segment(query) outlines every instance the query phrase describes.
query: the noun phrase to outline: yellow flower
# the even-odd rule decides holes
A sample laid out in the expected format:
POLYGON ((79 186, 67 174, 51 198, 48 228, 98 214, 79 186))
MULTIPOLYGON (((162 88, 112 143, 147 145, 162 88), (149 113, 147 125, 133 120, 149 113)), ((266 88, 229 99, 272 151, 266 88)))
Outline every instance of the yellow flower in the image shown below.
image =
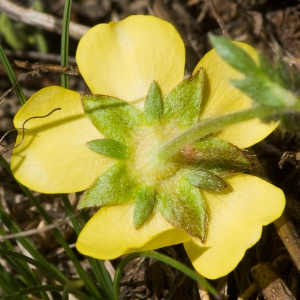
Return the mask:
MULTIPOLYGON (((229 193, 217 193, 201 190, 201 194, 205 201, 209 212, 209 222, 206 237, 202 243, 199 238, 189 235, 185 230, 176 228, 163 218, 159 212, 155 211, 147 222, 136 230, 133 225, 134 202, 121 205, 104 206, 94 215, 81 232, 77 242, 77 249, 84 254, 101 259, 112 259, 131 252, 149 250, 180 243, 184 243, 185 248, 196 270, 205 277, 213 279, 223 276, 233 270, 242 258, 246 250, 257 242, 261 235, 262 226, 270 223, 280 216, 285 204, 285 198, 281 190, 259 178, 244 173, 228 177, 225 181, 233 188, 229 193)), ((41 90, 32 96, 16 115, 14 121, 15 128, 21 128, 25 120, 32 117, 45 115, 56 108, 62 108, 45 118, 33 119, 26 123, 25 138, 19 133, 16 143, 23 142, 14 150, 11 162, 12 172, 20 182, 34 190, 46 193, 69 193, 82 191, 90 187, 95 180, 113 166, 115 159, 95 152, 87 147, 87 143, 104 137, 86 116, 82 107, 80 94, 60 87, 49 87, 41 90)), ((163 97, 182 81, 184 73, 185 53, 183 42, 173 26, 157 18, 149 16, 132 16, 122 21, 97 25, 87 32, 79 43, 76 58, 81 73, 92 93, 111 96, 127 101, 142 110, 151 83, 155 80, 160 88, 163 97)), ((196 66, 195 71, 202 67, 205 73, 202 102, 199 120, 217 117, 251 107, 251 99, 230 84, 228 79, 243 77, 240 73, 229 66, 219 58, 215 50, 211 50, 196 66)), ((243 149, 261 141, 276 127, 276 123, 262 123, 258 118, 231 126, 214 135, 243 149)), ((238 44, 253 57, 257 55, 256 51, 247 44, 238 44)), ((141 147, 146 149, 152 145, 149 139, 141 147)))

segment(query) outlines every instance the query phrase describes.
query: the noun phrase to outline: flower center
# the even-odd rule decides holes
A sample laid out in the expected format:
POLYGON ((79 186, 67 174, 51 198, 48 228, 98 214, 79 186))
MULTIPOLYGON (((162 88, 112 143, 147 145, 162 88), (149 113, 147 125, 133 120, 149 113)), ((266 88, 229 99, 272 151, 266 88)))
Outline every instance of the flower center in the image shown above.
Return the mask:
POLYGON ((160 128, 154 128, 152 127, 142 134, 137 141, 136 145, 137 145, 135 152, 133 156, 133 164, 136 171, 135 175, 138 181, 139 181, 143 184, 151 185, 156 185, 157 182, 165 179, 173 175, 178 169, 178 165, 169 159, 169 161, 165 161, 157 157, 158 152, 166 141, 175 134, 170 130, 163 130, 160 128))

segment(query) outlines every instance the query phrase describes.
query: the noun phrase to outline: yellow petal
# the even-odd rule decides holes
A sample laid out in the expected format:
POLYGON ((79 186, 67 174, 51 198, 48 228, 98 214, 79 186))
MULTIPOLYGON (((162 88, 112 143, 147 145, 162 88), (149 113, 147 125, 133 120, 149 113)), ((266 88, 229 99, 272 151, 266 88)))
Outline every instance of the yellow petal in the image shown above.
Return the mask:
MULTIPOLYGON (((243 74, 233 68, 228 64, 217 54, 216 50, 213 49, 204 56, 195 69, 196 70, 201 66, 205 69, 206 77, 204 83, 204 91, 201 114, 199 118, 203 119, 212 118, 247 109, 251 107, 253 101, 248 96, 233 86, 229 81, 231 79, 237 79, 244 78, 243 74)), ((252 119, 252 120, 229 126, 214 136, 232 143, 240 148, 246 148, 262 140, 274 130, 278 124, 278 122, 273 122, 266 124, 257 119, 252 119)), ((247 44, 241 43, 235 43, 248 53, 251 57, 257 61, 257 51, 247 44)))
POLYGON ((97 177, 106 170, 111 163, 110 159, 94 152, 87 147, 85 143, 91 140, 101 138, 102 136, 85 116, 82 107, 79 94, 75 92, 58 87, 49 87, 41 90, 32 96, 19 111, 14 118, 14 124, 16 128, 21 128, 26 120, 33 117, 46 115, 56 108, 61 108, 61 109, 44 118, 36 118, 28 121, 25 125, 25 137, 22 141, 22 133, 20 130, 16 143, 21 145, 14 149, 11 164, 12 171, 17 180, 26 186, 34 190, 46 193, 66 193, 80 191, 88 188, 97 177))
POLYGON ((259 239, 261 235, 263 225, 266 225, 277 219, 282 213, 285 205, 285 200, 283 192, 279 189, 265 181, 257 177, 243 174, 239 174, 226 180, 233 188, 233 192, 225 195, 203 192, 211 213, 207 241, 204 245, 194 239, 185 244, 185 248, 194 266, 199 273, 207 278, 214 279, 226 275, 235 268, 244 255, 245 251, 256 243, 259 239))
POLYGON ((113 96, 137 104, 141 109, 151 83, 155 79, 160 87, 163 95, 165 95, 183 79, 185 59, 185 52, 183 43, 178 33, 172 25, 164 21, 152 16, 140 16, 136 15, 127 18, 119 22, 112 22, 108 24, 101 24, 94 27, 87 32, 80 41, 77 51, 76 58, 80 71, 93 94, 103 94, 113 96))
POLYGON ((84 227, 78 238, 76 246, 78 251, 86 255, 100 259, 113 259, 127 253, 156 249, 163 247, 188 241, 191 238, 183 230, 177 229, 172 226, 159 214, 155 213, 151 219, 138 230, 134 229, 133 224, 133 216, 134 204, 126 204, 128 205, 104 207, 99 210, 84 227))

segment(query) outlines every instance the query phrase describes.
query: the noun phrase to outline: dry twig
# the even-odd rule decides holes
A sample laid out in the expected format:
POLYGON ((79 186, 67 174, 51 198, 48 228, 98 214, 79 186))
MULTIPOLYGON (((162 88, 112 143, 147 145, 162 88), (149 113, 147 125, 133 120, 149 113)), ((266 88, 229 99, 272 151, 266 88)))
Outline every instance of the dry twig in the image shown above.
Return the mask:
MULTIPOLYGON (((47 62, 58 64, 62 61, 61 60, 60 54, 50 53, 43 53, 35 51, 31 51, 15 50, 5 49, 5 54, 9 57, 25 59, 29 59, 34 61, 47 62)), ((76 64, 76 61, 74 56, 69 56, 68 59, 69 60, 69 64, 73 64, 72 65, 76 64)))
POLYGON ((264 299, 268 300, 272 300, 276 299, 281 300, 296 300, 296 299, 291 292, 285 283, 275 273, 269 263, 261 263, 251 269, 252 276, 262 292, 264 299))
POLYGON ((38 73, 39 72, 48 72, 65 74, 72 75, 79 75, 79 72, 78 67, 74 66, 63 66, 51 64, 47 64, 33 63, 27 61, 23 61, 15 59, 11 59, 10 61, 12 65, 25 69, 30 70, 32 70, 38 73))
MULTIPOLYGON (((281 239, 292 259, 299 272, 300 270, 300 240, 299 235, 286 210, 285 210, 281 216, 276 220, 273 223, 281 239)), ((271 181, 269 179, 257 158, 253 157, 257 166, 256 175, 260 177, 269 182, 271 181)))
MULTIPOLYGON (((29 72, 25 74, 21 75, 11 88, 8 89, 0 98, 0 105, 4 102, 5 102, 6 99, 5 98, 14 88, 19 82, 21 80, 31 74, 36 74, 36 71, 33 71, 29 72)), ((1 143, 2 138, 0 141, 1 143)))
POLYGON ((217 10, 212 0, 205 0, 207 5, 211 11, 214 17, 222 31, 222 34, 227 38, 231 39, 230 35, 225 25, 223 20, 217 10))
MULTIPOLYGON (((0 0, 0 11, 4 13, 14 20, 18 21, 41 28, 48 31, 57 33, 61 35, 62 25, 62 19, 54 17, 51 15, 30 9, 17 5, 10 1, 6 0, 0 0)), ((89 27, 72 22, 70 22, 70 26, 69 31, 70 37, 78 40, 88 31, 89 27)))
POLYGON ((77 213, 70 217, 69 216, 67 217, 63 220, 56 223, 51 224, 43 226, 44 227, 32 229, 24 231, 17 233, 0 236, 0 242, 11 239, 16 239, 22 237, 26 237, 38 234, 51 230, 55 228, 58 228, 70 222, 70 220, 78 216, 80 214, 78 213, 77 213))

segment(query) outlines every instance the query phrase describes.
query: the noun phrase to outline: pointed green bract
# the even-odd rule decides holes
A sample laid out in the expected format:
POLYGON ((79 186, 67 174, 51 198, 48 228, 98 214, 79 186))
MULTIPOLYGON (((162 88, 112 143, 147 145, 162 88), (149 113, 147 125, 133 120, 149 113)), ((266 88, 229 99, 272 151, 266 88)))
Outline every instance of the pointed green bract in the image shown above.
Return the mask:
POLYGON ((134 227, 137 229, 141 227, 149 218, 154 208, 155 200, 155 188, 151 187, 144 187, 139 193, 137 198, 136 205, 134 209, 133 218, 134 227))
POLYGON ((188 180, 188 182, 194 186, 205 190, 212 191, 217 193, 227 188, 228 186, 224 180, 218 176, 210 172, 203 170, 200 169, 196 170, 188 170, 185 175, 184 177, 188 180))
POLYGON ((97 140, 93 140, 87 143, 86 145, 92 150, 98 153, 112 158, 121 159, 125 159, 129 157, 129 148, 121 143, 114 140, 108 139, 101 139, 97 140))
POLYGON ((111 205, 121 205, 127 203, 134 202, 140 189, 137 183, 133 181, 124 163, 116 163, 105 173, 98 178, 92 185, 82 196, 79 203, 77 208, 80 209, 88 207, 95 207, 111 205))
POLYGON ((131 140, 136 136, 139 131, 139 127, 144 124, 144 114, 139 109, 128 103, 119 99, 112 97, 101 95, 92 96, 88 95, 81 98, 85 113, 99 131, 101 133, 107 138, 113 139, 129 147, 131 140))
POLYGON ((183 178, 178 179, 174 179, 167 182, 157 190, 156 198, 157 200, 157 209, 167 221, 175 227, 186 230, 188 234, 199 238, 203 243, 206 239, 208 222, 209 218, 208 209, 199 189, 191 185, 188 181, 183 178))
POLYGON ((214 137, 209 136, 186 147, 180 154, 180 159, 188 165, 195 166, 201 169, 208 170, 214 173, 216 172, 220 173, 225 172, 236 172, 245 170, 252 167, 252 163, 249 157, 245 154, 247 153, 230 143, 214 137))
POLYGON ((200 68, 194 75, 189 77, 179 84, 168 94, 164 100, 164 111, 162 119, 164 123, 174 125, 182 129, 187 128, 194 124, 198 121, 200 108, 202 99, 203 71, 204 70, 200 68))
POLYGON ((161 96, 159 88, 156 82, 154 81, 153 81, 149 89, 146 99, 144 108, 145 118, 147 123, 149 124, 153 124, 157 123, 160 119, 162 115, 163 111, 163 105, 161 96))

